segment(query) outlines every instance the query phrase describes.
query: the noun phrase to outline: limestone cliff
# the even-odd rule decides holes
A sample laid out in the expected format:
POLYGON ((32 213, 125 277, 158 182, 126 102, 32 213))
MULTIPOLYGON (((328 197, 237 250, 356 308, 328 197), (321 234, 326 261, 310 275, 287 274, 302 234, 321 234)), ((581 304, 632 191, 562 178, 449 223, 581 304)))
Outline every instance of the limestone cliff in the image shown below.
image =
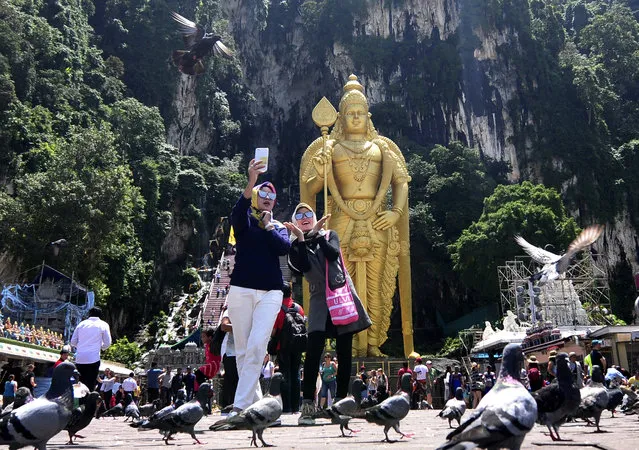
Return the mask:
MULTIPOLYGON (((319 135, 311 120, 311 110, 323 95, 336 104, 348 75, 355 72, 365 87, 375 123, 380 132, 392 136, 403 135, 425 147, 457 140, 479 149, 483 157, 509 163, 509 180, 516 182, 522 179, 544 182, 539 170, 527 157, 533 151, 529 139, 516 133, 532 123, 532 112, 522 108, 514 112, 512 105, 520 105, 520 82, 515 65, 509 58, 519 47, 520 36, 516 25, 496 25, 489 20, 480 20, 483 13, 474 2, 459 0, 354 0, 316 2, 298 0, 264 1, 229 0, 221 4, 235 42, 244 77, 242 82, 255 98, 250 108, 254 120, 242 130, 246 147, 267 146, 271 148, 271 171, 278 181, 295 191, 300 157, 306 145, 319 135), (382 117, 375 114, 382 105, 393 112, 382 117), (331 4, 334 12, 321 11, 321 5, 331 4), (499 51, 507 46, 510 52, 499 51)), ((182 79, 177 88, 176 105, 186 105, 188 112, 176 118, 170 129, 170 142, 187 146, 189 152, 208 152, 210 144, 204 123, 197 121, 197 101, 193 98, 195 90, 182 79)), ((598 244, 598 249, 607 254, 603 259, 610 272, 621 263, 629 263, 634 271, 638 269, 636 261, 637 245, 634 227, 622 212, 620 219, 608 224, 605 236, 598 244)), ((561 169, 561 154, 551 163, 561 169)), ((591 222, 591 217, 581 217, 582 222, 591 222)))

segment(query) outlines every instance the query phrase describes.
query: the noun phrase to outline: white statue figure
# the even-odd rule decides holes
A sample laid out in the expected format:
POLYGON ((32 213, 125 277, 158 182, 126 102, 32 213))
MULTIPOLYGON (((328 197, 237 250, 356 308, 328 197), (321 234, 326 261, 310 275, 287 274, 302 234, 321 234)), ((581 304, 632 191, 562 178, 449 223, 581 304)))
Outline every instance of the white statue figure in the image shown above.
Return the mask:
POLYGON ((517 323, 515 314, 510 310, 508 310, 503 320, 503 325, 504 331, 515 332, 519 332, 523 330, 517 323))
POLYGON ((489 321, 485 321, 485 328, 482 335, 482 340, 486 340, 496 333, 495 331, 492 327, 490 322, 489 321))

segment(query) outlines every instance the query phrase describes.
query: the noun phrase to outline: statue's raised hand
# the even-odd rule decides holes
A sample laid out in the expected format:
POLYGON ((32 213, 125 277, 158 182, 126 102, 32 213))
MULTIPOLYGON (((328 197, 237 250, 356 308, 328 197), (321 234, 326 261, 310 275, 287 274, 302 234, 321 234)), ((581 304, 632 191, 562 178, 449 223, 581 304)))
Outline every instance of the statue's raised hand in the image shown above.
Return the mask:
POLYGON ((332 153, 330 149, 325 150, 321 150, 312 160, 314 166, 318 175, 323 178, 325 176, 324 172, 325 166, 327 174, 331 171, 332 163, 332 153))
POLYGON ((400 214, 396 212, 391 210, 386 210, 388 211, 383 211, 378 213, 378 218, 373 221, 372 225, 374 229, 379 230, 385 230, 391 227, 396 224, 400 217, 400 214))

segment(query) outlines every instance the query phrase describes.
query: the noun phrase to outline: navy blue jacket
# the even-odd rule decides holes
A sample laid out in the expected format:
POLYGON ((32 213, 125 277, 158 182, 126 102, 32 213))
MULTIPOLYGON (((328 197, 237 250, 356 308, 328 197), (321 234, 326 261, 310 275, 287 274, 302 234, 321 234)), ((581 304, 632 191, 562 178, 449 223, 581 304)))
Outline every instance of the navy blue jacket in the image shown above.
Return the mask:
POLYGON ((251 200, 245 198, 242 194, 231 212, 231 223, 233 227, 236 244, 235 266, 231 275, 231 285, 245 288, 263 290, 277 290, 283 287, 283 279, 280 264, 279 256, 288 254, 290 246, 287 230, 279 222, 275 229, 268 231, 260 226, 258 220, 250 215, 251 200))

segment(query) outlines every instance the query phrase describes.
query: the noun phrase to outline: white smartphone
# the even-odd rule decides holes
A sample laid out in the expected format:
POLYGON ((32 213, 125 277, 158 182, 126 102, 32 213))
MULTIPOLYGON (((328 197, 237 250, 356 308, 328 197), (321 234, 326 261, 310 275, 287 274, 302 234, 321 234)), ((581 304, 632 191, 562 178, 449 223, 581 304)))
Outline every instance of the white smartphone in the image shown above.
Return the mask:
POLYGON ((255 161, 256 161, 260 160, 264 162, 265 166, 260 172, 263 173, 267 171, 268 167, 268 162, 269 148, 256 148, 255 151, 255 158, 254 156, 255 161))

